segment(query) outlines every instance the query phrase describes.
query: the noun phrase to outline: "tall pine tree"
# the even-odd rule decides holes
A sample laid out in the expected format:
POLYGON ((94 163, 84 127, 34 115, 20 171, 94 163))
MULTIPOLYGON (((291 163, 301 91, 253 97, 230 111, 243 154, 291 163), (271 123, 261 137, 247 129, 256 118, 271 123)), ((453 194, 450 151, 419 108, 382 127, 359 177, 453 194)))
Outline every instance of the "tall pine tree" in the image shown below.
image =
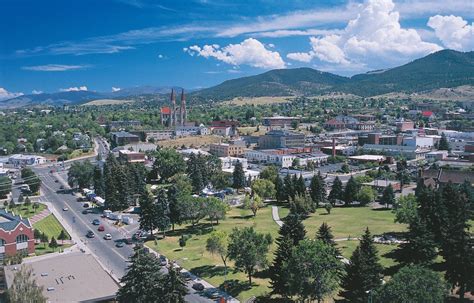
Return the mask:
POLYGON ((283 225, 279 231, 279 236, 276 240, 277 248, 272 266, 270 268, 270 272, 272 289, 272 293, 281 295, 285 297, 289 295, 287 284, 287 278, 283 270, 283 263, 288 261, 291 256, 291 252, 294 246, 296 246, 299 242, 305 238, 306 232, 300 215, 289 212, 291 213, 283 219, 283 225))
POLYGON ((237 189, 241 189, 241 188, 245 187, 246 180, 245 179, 245 172, 244 172, 242 163, 239 161, 235 164, 233 174, 233 187, 237 189))
POLYGON ((359 185, 358 185, 356 180, 351 176, 346 185, 343 196, 344 197, 344 201, 346 206, 351 204, 356 198, 359 190, 359 185))
POLYGON ((338 255, 340 254, 337 248, 337 245, 332 234, 330 226, 325 222, 323 222, 321 226, 319 228, 316 234, 316 239, 319 240, 323 241, 325 244, 329 245, 335 249, 338 255))
POLYGON ((342 200, 343 198, 343 186, 341 181, 337 175, 333 182, 330 193, 328 197, 330 203, 334 205, 337 199, 338 200, 342 200))
POLYGON ((367 302, 368 293, 381 285, 381 281, 383 268, 380 264, 376 249, 371 235, 368 228, 367 228, 358 246, 351 256, 349 264, 346 265, 346 274, 343 278, 342 286, 343 290, 340 295, 350 302, 367 302))
POLYGON ((313 176, 313 177, 310 184, 310 195, 314 204, 315 204, 316 208, 319 207, 320 204, 325 202, 326 198, 326 186, 324 180, 319 171, 318 175, 313 176))
POLYGON ((278 176, 276 178, 275 188, 276 192, 276 199, 278 203, 281 203, 287 201, 288 199, 287 195, 285 191, 285 187, 282 179, 278 176))

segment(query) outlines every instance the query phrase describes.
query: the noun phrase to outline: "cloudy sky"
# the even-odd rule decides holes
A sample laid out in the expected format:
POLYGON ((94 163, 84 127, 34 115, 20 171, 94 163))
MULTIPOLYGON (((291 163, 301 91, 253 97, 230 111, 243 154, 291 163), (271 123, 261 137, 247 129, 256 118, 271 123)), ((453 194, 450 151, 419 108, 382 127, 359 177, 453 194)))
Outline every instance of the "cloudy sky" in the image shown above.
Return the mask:
POLYGON ((0 99, 26 94, 75 90, 111 91, 139 85, 177 85, 189 88, 207 87, 228 79, 256 74, 272 69, 306 66, 347 76, 366 71, 396 66, 445 48, 466 51, 474 50, 474 0, 369 0, 329 1, 307 0, 155 0, 3 0, 0 22, 0 99))

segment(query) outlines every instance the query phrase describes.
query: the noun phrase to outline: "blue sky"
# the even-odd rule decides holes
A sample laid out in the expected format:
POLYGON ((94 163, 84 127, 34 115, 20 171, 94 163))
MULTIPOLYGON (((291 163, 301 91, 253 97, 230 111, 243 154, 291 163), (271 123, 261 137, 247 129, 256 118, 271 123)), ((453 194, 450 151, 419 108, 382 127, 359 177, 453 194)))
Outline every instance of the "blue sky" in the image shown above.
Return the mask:
POLYGON ((305 66, 346 75, 395 66, 444 48, 470 51, 474 48, 473 27, 474 3, 469 0, 453 0, 448 2, 435 0, 367 0, 363 1, 259 0, 222 1, 214 0, 169 0, 163 1, 141 0, 3 0, 0 21, 0 100, 23 93, 56 92, 60 90, 90 90, 103 91, 140 85, 177 85, 189 88, 208 87, 228 79, 256 74, 275 68, 291 68, 305 66))

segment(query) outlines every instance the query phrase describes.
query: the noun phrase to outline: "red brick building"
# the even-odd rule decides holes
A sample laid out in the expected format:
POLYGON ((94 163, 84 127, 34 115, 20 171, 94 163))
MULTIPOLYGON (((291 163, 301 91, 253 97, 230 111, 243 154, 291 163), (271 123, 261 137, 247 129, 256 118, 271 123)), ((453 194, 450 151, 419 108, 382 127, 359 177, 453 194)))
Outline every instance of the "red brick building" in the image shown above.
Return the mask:
POLYGON ((0 209, 0 259, 2 260, 7 256, 12 256, 18 253, 26 255, 31 254, 35 252, 33 227, 29 220, 29 219, 10 213, 3 209, 0 209))

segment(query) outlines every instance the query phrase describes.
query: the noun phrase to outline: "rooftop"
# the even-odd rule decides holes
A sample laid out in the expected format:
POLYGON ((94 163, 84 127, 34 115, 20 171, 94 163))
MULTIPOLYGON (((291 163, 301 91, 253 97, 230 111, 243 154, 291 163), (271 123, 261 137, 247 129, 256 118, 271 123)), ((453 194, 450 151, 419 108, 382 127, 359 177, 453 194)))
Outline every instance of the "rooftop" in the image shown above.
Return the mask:
POLYGON ((134 137, 138 138, 138 136, 130 133, 128 132, 122 131, 118 131, 120 132, 112 132, 111 134, 117 137, 134 137))
POLYGON ((31 227, 31 225, 28 218, 22 218, 22 217, 18 215, 14 215, 14 213, 7 212, 5 209, 0 209, 0 229, 2 229, 6 231, 10 231, 15 229, 22 221, 26 226, 31 227))
MULTIPOLYGON (((24 260, 23 264, 27 264, 31 266, 38 285, 44 287, 43 294, 48 298, 48 302, 72 302, 97 301, 113 299, 119 288, 118 284, 102 269, 97 261, 89 254, 84 254, 79 253, 69 253, 37 260, 24 260)), ((10 287, 13 281, 14 274, 18 269, 18 265, 5 266, 6 284, 10 287)))

